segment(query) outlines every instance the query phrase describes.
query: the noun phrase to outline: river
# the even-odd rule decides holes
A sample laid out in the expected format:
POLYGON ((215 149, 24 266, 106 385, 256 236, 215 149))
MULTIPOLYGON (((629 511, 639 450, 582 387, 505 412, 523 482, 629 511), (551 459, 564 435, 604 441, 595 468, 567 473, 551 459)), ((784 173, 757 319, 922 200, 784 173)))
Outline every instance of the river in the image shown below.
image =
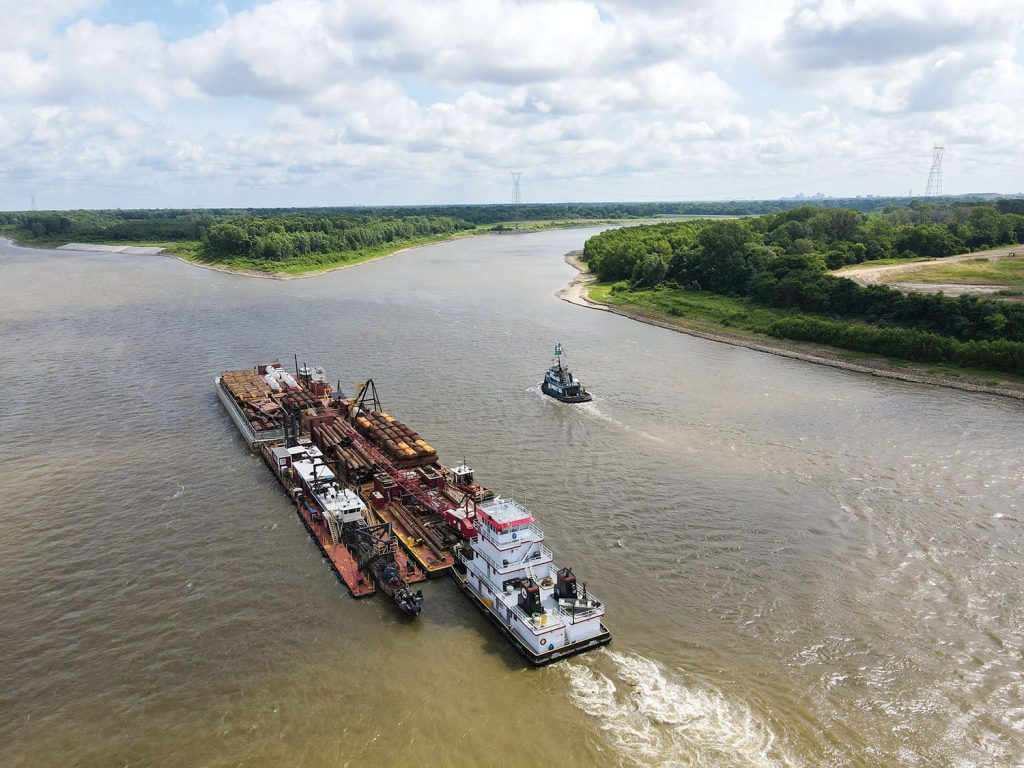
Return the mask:
POLYGON ((259 280, 200 269, 166 257, 22 249, 0 241, 1 433, 5 442, 0 487, 0 764, 7 766, 860 766, 1007 766, 1024 759, 1023 412, 1020 402, 855 374, 698 339, 561 302, 553 296, 575 273, 561 258, 598 229, 473 238, 422 248, 362 266, 300 281, 259 280), (412 426, 450 462, 466 458, 483 483, 528 505, 546 532, 546 542, 605 603, 614 641, 607 649, 532 671, 447 579, 427 583, 423 615, 409 622, 384 600, 353 601, 334 577, 265 467, 246 448, 212 392, 216 373, 292 353, 327 370, 347 390, 372 375, 387 410, 412 426), (557 340, 596 399, 586 406, 566 406, 541 396, 538 384, 557 340))

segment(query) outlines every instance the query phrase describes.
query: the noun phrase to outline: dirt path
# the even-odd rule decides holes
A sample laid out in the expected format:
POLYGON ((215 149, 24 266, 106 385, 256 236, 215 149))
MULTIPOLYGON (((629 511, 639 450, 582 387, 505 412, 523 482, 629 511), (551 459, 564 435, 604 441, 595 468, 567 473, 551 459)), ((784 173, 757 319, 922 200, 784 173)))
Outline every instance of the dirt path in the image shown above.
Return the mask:
POLYGON ((637 308, 615 306, 596 302, 589 298, 588 289, 597 279, 580 260, 583 251, 573 251, 565 255, 565 261, 579 271, 570 284, 556 294, 557 298, 582 307, 618 314, 633 320, 705 339, 775 355, 850 371, 913 383, 947 387, 965 391, 986 393, 1024 400, 1024 384, 1003 383, 995 384, 908 368, 897 368, 884 360, 861 359, 854 362, 840 356, 836 350, 819 345, 771 340, 754 339, 709 328, 693 321, 651 313, 637 308))
POLYGON ((1017 245, 995 249, 962 254, 941 258, 909 261, 905 263, 880 265, 863 264, 847 269, 832 272, 832 274, 850 279, 864 286, 883 283, 902 291, 925 292, 941 292, 948 295, 977 294, 992 294, 1005 289, 1005 286, 950 283, 899 282, 893 278, 904 272, 912 271, 924 266, 952 264, 975 259, 996 260, 1024 252, 1024 246, 1017 245))

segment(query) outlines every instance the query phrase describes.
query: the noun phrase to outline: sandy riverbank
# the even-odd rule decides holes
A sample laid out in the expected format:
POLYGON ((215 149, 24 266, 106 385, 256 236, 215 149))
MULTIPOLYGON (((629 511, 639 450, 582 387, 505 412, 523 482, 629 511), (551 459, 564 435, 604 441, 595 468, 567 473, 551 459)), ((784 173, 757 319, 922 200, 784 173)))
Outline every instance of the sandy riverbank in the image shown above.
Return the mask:
POLYGON ((580 260, 581 251, 573 251, 565 255, 565 261, 579 271, 569 286, 559 291, 556 296, 564 301, 584 307, 614 313, 641 322, 705 339, 775 355, 836 368, 914 383, 946 387, 967 391, 998 395, 1024 400, 1024 385, 1009 384, 995 384, 954 376, 932 373, 917 369, 897 368, 883 360, 859 360, 855 362, 842 358, 832 349, 818 345, 802 344, 798 346, 783 341, 754 339, 709 328, 685 319, 659 315, 637 308, 616 306, 596 302, 589 297, 589 288, 597 279, 580 260))

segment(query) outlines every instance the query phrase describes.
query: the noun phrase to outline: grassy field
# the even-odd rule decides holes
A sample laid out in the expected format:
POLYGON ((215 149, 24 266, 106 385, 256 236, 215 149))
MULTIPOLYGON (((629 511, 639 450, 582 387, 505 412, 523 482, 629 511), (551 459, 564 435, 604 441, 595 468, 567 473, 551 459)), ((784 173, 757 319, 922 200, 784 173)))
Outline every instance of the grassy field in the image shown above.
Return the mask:
POLYGON ((968 259, 954 263, 930 264, 892 274, 885 282, 901 282, 939 284, 980 285, 1002 286, 1011 289, 1024 289, 1024 247, 1019 255, 994 260, 981 257, 968 259))
POLYGON ((766 333, 773 320, 793 315, 790 311, 761 306, 745 298, 729 297, 711 293, 678 289, 660 288, 616 293, 611 291, 611 284, 596 283, 591 287, 589 295, 595 301, 618 306, 628 306, 698 322, 713 328, 750 336, 766 333))

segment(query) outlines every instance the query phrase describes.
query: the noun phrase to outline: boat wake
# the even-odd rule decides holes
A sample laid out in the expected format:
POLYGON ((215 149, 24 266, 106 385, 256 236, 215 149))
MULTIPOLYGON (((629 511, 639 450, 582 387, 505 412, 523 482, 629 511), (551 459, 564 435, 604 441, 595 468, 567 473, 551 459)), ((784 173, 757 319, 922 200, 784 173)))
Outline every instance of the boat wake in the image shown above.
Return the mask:
POLYGON ((603 420, 629 432, 631 432, 649 440, 661 443, 666 443, 664 439, 634 428, 604 413, 600 408, 596 401, 591 401, 577 406, 580 411, 599 419, 603 420))
POLYGON ((755 714, 743 703, 731 701, 719 690, 637 654, 624 654, 613 651, 603 651, 561 666, 568 675, 572 703, 596 720, 600 731, 617 751, 623 764, 642 766, 739 766, 764 768, 794 765, 783 752, 769 724, 755 714))
POLYGON ((597 398, 589 402, 572 404, 557 403, 551 398, 544 394, 539 383, 528 388, 527 392, 537 396, 543 400, 552 402, 561 407, 573 408, 580 412, 606 422, 626 431, 655 442, 665 444, 667 440, 634 428, 605 413, 600 409, 597 398))

